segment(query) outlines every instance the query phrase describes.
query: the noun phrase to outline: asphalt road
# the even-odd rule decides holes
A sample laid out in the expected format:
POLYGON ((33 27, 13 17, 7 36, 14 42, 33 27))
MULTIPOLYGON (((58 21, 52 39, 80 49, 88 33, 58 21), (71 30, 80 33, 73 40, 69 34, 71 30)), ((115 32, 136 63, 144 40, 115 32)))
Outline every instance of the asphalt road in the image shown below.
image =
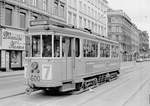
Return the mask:
MULTIPOLYGON (((3 99, 0 99, 0 106, 93 106, 143 106, 149 106, 150 84, 150 70, 149 72, 150 66, 150 62, 144 62, 140 63, 134 63, 131 67, 126 70, 121 70, 120 78, 116 80, 102 85, 92 90, 76 95, 72 95, 68 93, 64 94, 50 95, 52 94, 46 94, 43 92, 36 92, 29 96, 25 94, 20 95, 3 99)), ((25 89, 23 87, 20 89, 19 86, 21 85, 25 86, 21 83, 24 82, 23 78, 20 77, 16 78, 11 78, 12 83, 11 83, 9 78, 7 79, 8 80, 4 79, 0 82, 3 86, 7 86, 8 90, 13 88, 17 89, 21 90, 25 89), (18 79, 23 79, 21 80, 18 79), (4 83, 5 80, 6 82, 4 83)), ((7 89, 5 87, 1 87, 1 85, 0 85, 0 89, 3 89, 3 90, 0 91, 1 95, 4 89, 4 91, 7 89)))
POLYGON ((3 98, 7 97, 8 96, 14 95, 20 93, 22 93, 24 91, 25 87, 25 81, 23 76, 11 76, 13 77, 8 77, 0 78, 0 99, 3 98))

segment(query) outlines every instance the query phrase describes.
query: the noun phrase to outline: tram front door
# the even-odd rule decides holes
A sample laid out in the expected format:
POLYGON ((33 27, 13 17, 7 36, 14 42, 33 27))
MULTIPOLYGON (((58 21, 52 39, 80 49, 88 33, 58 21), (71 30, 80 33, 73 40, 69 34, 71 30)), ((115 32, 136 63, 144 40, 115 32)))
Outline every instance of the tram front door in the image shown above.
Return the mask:
POLYGON ((66 76, 65 74, 66 78, 64 79, 68 80, 72 80, 73 78, 73 73, 75 69, 75 42, 74 38, 68 37, 66 37, 62 40, 66 43, 64 43, 64 48, 63 46, 64 50, 64 54, 65 60, 66 67, 65 65, 66 69, 66 76))

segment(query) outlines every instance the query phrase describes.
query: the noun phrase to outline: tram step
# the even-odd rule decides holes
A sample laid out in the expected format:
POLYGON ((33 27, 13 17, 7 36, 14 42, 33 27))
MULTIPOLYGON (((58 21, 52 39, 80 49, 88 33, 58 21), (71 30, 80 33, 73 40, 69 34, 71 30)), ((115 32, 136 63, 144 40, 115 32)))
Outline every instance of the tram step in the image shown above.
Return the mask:
POLYGON ((64 84, 61 88, 62 93, 63 92, 70 91, 75 89, 75 84, 70 83, 66 83, 68 84, 64 84))

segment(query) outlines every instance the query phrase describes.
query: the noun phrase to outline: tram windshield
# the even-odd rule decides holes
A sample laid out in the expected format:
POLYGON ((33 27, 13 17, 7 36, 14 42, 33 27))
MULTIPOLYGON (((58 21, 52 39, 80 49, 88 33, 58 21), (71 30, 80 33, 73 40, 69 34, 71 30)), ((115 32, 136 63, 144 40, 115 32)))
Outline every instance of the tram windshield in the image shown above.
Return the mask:
MULTIPOLYGON (((26 57, 66 57, 64 56, 71 57, 72 55, 71 49, 72 45, 72 39, 73 38, 64 36, 56 35, 33 35, 29 37, 28 35, 26 38, 26 57)), ((77 46, 76 44, 76 51, 77 53, 78 52, 77 54, 76 52, 76 58, 77 57, 79 56, 79 51, 80 49, 79 45, 79 41, 77 38, 76 42, 77 46)))

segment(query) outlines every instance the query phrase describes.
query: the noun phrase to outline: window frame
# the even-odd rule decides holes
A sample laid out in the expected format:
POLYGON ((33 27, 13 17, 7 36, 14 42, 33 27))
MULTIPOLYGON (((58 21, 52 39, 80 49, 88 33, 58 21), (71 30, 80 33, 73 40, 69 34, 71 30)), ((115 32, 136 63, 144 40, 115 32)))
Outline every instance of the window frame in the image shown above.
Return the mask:
POLYGON ((8 7, 5 7, 5 24, 6 26, 13 26, 13 7, 10 7, 8 6, 8 7), (6 10, 11 10, 9 11, 11 14, 10 15, 11 16, 9 20, 10 22, 9 24, 6 24, 8 21, 6 20, 6 17, 8 17, 8 16, 6 16, 6 10), (11 11, 11 12, 10 11, 11 11))

